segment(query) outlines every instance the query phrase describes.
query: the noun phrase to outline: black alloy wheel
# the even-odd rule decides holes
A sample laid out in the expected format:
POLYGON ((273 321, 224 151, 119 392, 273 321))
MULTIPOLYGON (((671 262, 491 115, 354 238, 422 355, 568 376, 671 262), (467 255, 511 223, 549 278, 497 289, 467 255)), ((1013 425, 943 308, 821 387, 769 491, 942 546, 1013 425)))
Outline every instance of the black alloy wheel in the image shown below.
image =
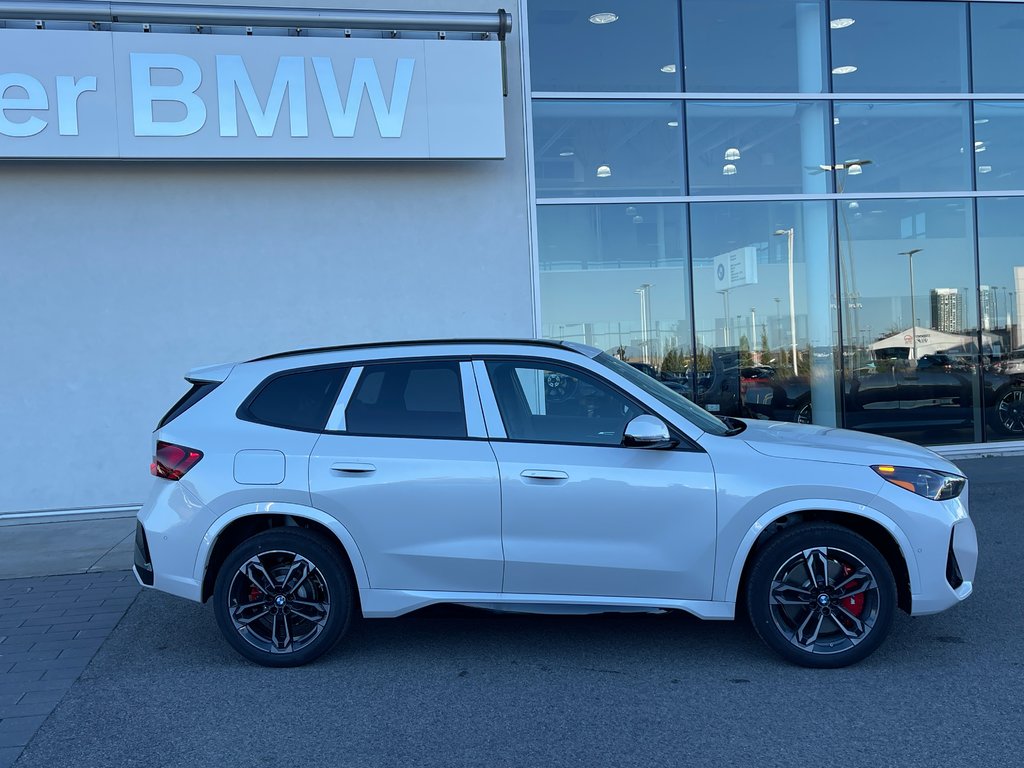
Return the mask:
POLYGON ((303 665, 315 659, 332 648, 348 629, 353 619, 355 601, 353 587, 348 569, 335 549, 320 536, 302 528, 276 528, 257 535, 243 542, 230 554, 218 573, 214 596, 214 605, 217 622, 226 640, 244 657, 261 665, 279 667, 303 665))
POLYGON ((812 424, 812 413, 810 400, 808 400, 798 405, 794 415, 794 422, 800 424, 812 424))
POLYGON ((1019 435, 1024 433, 1024 388, 1015 387, 1007 390, 1000 395, 996 403, 994 411, 995 425, 999 430, 1007 434, 1019 435))
POLYGON ((751 621, 762 640, 789 661, 806 667, 831 668, 847 666, 865 658, 881 644, 890 629, 897 602, 895 581, 888 563, 874 546, 858 534, 836 525, 811 523, 778 534, 757 554, 750 573, 746 598, 751 621))

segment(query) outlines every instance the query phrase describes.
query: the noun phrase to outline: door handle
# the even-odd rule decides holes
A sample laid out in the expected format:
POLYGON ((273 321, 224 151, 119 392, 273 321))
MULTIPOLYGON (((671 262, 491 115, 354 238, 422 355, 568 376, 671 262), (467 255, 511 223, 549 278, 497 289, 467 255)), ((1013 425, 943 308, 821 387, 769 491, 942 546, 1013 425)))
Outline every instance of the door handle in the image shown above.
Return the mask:
POLYGON ((374 472, 376 468, 373 464, 361 462, 339 462, 331 465, 331 471, 353 474, 357 474, 374 472))
POLYGON ((563 471, 546 469, 529 469, 521 472, 521 477, 530 479, 549 480, 567 480, 569 477, 567 473, 563 471))

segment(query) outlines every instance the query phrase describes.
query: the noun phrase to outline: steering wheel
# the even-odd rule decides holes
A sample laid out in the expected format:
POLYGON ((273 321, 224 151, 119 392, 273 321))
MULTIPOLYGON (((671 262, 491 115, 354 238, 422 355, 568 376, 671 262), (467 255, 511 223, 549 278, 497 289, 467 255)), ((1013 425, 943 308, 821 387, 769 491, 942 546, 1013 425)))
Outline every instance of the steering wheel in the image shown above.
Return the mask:
POLYGON ((545 372, 544 376, 545 386, 545 393, 547 401, 552 402, 563 402, 572 398, 575 394, 579 385, 578 379, 567 375, 555 372, 545 372))

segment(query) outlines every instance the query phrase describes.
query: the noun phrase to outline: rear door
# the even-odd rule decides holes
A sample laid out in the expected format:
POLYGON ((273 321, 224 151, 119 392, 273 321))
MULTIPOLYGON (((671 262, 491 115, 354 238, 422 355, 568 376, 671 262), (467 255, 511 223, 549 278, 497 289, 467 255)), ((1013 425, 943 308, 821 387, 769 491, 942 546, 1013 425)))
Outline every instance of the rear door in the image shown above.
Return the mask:
POLYGON ((431 591, 500 592, 502 575, 500 488, 495 457, 487 442, 471 366, 455 359, 428 359, 376 362, 352 369, 336 407, 310 458, 310 489, 314 506, 336 517, 352 533, 365 563, 371 588, 431 591))

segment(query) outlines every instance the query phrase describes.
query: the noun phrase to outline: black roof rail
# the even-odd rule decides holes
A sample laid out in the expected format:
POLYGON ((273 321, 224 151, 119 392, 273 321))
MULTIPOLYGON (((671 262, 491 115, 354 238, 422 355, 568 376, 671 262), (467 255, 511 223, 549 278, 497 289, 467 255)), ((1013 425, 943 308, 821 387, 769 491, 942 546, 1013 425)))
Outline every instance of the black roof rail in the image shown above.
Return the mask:
POLYGON ((245 362, 257 362, 310 354, 353 350, 411 346, 465 344, 499 344, 532 345, 579 352, 571 346, 557 340, 543 339, 476 338, 455 338, 453 339, 431 339, 377 342, 321 347, 287 351, 254 358, 245 362))

